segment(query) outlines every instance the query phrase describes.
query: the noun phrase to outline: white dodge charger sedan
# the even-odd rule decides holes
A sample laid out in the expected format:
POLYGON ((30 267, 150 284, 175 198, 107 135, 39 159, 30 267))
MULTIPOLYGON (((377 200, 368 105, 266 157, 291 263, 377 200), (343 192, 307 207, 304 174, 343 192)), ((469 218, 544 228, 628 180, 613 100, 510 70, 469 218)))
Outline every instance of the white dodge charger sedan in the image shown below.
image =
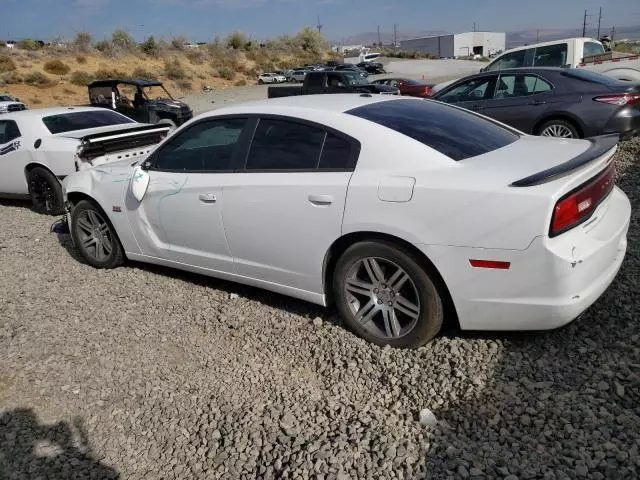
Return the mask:
POLYGON ((144 161, 125 160, 76 173, 64 179, 64 191, 73 241, 86 261, 97 268, 113 268, 128 259, 164 265, 253 285, 323 305, 335 303, 343 319, 358 334, 372 342, 399 347, 418 347, 436 336, 444 321, 457 319, 463 330, 535 330, 555 328, 571 321, 595 301, 614 279, 625 255, 631 203, 614 184, 616 136, 581 141, 532 137, 470 112, 433 101, 369 95, 330 95, 293 97, 237 105, 200 115, 163 141, 144 161))

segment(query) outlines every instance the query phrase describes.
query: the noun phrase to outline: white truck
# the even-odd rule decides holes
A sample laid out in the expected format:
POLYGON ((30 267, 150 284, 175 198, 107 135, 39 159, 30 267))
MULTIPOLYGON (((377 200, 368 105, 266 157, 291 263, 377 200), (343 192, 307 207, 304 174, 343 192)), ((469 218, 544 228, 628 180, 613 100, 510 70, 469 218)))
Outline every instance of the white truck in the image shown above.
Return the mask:
POLYGON ((509 50, 497 57, 481 71, 489 71, 525 67, 554 67, 577 68, 593 71, 623 81, 640 82, 640 55, 629 55, 611 51, 607 52, 601 42, 592 38, 581 37, 534 44, 516 48, 509 50))

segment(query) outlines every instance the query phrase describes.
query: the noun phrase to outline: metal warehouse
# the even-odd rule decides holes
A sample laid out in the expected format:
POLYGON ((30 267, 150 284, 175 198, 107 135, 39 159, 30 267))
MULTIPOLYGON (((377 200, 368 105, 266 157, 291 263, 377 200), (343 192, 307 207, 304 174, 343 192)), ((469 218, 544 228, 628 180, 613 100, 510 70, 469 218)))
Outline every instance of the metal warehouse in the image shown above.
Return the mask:
POLYGON ((506 33, 498 32, 466 32, 468 33, 453 34, 418 38, 401 41, 400 46, 402 50, 410 52, 419 51, 431 55, 439 57, 465 57, 478 54, 486 57, 506 50, 506 33))

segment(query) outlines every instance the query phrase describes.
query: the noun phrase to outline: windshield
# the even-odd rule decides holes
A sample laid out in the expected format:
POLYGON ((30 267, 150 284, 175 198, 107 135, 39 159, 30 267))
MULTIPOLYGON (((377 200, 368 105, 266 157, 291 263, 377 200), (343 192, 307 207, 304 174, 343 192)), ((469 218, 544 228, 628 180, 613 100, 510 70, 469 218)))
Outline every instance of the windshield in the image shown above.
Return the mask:
POLYGON ((144 87, 142 90, 144 95, 148 100, 152 100, 160 98, 169 99, 173 99, 173 98, 166 89, 162 86, 153 86, 149 87, 144 87))
POLYGON ((102 110, 98 111, 84 111, 60 114, 43 117, 42 121, 49 131, 53 134, 89 129, 106 126, 133 123, 137 123, 132 120, 116 112, 108 110, 102 110))
POLYGON ((15 101, 15 99, 7 95, 0 95, 0 101, 15 101))
POLYGON ((348 81, 350 85, 364 85, 369 84, 369 82, 359 74, 354 72, 355 73, 344 73, 344 75, 348 81))

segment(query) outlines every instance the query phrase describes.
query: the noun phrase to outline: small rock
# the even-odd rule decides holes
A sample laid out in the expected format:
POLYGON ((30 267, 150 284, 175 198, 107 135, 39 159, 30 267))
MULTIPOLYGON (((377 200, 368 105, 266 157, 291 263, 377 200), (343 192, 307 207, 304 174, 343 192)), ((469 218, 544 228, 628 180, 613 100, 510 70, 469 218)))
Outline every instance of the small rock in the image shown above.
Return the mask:
POLYGON ((621 384, 619 382, 615 382, 615 389, 616 393, 619 397, 623 397, 625 393, 625 387, 621 384))
POLYGON ((597 389, 601 391, 605 391, 609 389, 609 385, 607 382, 603 381, 602 381, 597 385, 597 389))
POLYGON ((469 476, 469 472, 465 466, 461 465, 460 464, 457 471, 460 477, 463 478, 468 478, 469 476))
POLYGON ((239 298, 239 295, 235 293, 231 293, 230 295, 229 293, 229 297, 231 300, 235 300, 239 298))
POLYGON ((524 426, 529 426, 531 423, 531 418, 527 415, 522 415, 520 418, 520 423, 524 426))
POLYGON ((581 477, 585 477, 587 476, 589 471, 587 466, 585 465, 579 465, 575 467, 575 472, 577 476, 581 477))
POLYGON ((313 325, 318 328, 322 327, 323 323, 323 322, 322 318, 318 317, 315 317, 313 320, 313 325))
POLYGON ((431 427, 435 426, 437 423, 437 419, 431 410, 426 408, 421 410, 419 414, 419 420, 421 425, 431 427))

